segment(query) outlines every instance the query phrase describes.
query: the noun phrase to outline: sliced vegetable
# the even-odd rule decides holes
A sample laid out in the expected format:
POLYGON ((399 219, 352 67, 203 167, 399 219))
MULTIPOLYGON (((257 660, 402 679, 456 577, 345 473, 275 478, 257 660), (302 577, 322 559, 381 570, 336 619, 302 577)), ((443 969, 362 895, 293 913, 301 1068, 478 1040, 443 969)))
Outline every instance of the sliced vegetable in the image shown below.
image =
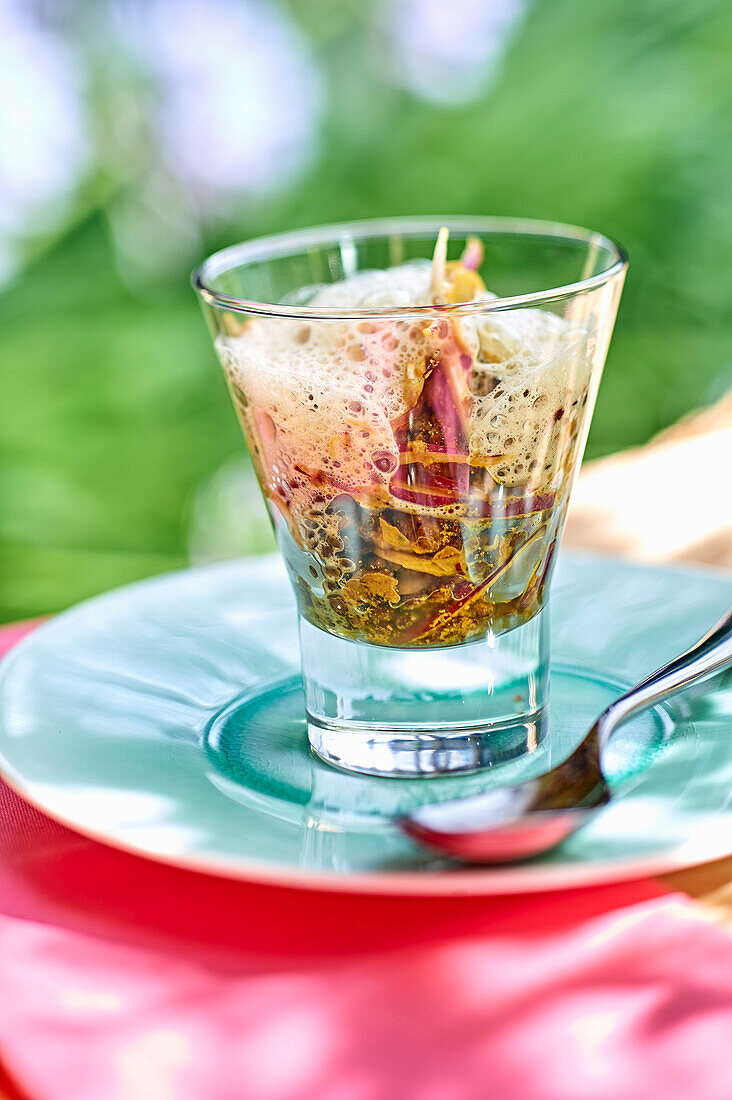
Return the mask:
POLYGON ((434 613, 427 623, 417 624, 403 635, 403 640, 411 643, 422 640, 477 598, 500 578, 510 566, 515 558, 539 534, 538 532, 529 540, 525 541, 516 547, 504 560, 497 564, 484 580, 462 592, 445 607, 434 613))
POLYGON ((484 255, 484 247, 480 239, 476 237, 470 237, 461 256, 460 262, 464 268, 475 271, 482 266, 484 255))

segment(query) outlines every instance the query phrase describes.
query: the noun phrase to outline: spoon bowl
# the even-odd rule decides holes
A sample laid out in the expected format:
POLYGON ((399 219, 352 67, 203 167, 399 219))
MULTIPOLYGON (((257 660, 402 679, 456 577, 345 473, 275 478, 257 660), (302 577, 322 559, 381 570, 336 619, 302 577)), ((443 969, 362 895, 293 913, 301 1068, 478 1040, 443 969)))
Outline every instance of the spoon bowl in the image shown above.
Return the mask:
POLYGON ((546 774, 520 783, 495 789, 471 798, 423 805, 398 822, 401 828, 412 839, 437 852, 465 862, 498 864, 517 862, 539 856, 562 843, 609 802, 612 795, 602 770, 602 753, 614 730, 636 713, 691 684, 703 681, 732 663, 732 609, 698 643, 636 685, 604 710, 580 744, 565 760, 546 774))

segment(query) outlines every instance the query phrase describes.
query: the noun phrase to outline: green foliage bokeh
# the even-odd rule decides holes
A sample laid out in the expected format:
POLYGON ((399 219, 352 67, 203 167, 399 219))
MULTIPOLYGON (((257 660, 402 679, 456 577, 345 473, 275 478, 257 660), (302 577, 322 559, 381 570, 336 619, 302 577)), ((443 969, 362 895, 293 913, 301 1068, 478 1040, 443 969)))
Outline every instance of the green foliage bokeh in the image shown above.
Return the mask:
MULTIPOLYGON (((732 205, 728 199, 732 171, 732 10, 727 3, 663 0, 543 0, 531 5, 492 88, 476 102, 454 108, 425 103, 384 79, 363 4, 292 0, 291 14, 311 40, 325 82, 326 112, 321 144, 306 175, 284 193, 250 203, 201 242, 205 250, 259 233, 344 219, 413 213, 503 214, 547 218, 591 226, 620 238, 631 254, 631 268, 588 447, 589 457, 639 443, 689 410, 720 395, 732 380, 732 205)), ((0 619, 50 612, 101 589, 185 563, 188 513, 196 488, 243 445, 184 266, 147 282, 122 276, 112 244, 107 209, 119 190, 101 177, 90 189, 74 225, 42 246, 0 298, 0 619)))

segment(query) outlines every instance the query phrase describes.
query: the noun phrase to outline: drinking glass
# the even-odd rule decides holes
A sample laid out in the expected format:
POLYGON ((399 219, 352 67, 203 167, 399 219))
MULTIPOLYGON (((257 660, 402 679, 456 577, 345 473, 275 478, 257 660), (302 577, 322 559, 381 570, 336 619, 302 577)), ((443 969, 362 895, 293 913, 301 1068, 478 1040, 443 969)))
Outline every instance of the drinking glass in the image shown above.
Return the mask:
POLYGON ((193 275, 297 600, 307 729, 313 751, 336 767, 386 776, 432 776, 483 768, 535 749, 547 732, 550 579, 572 484, 583 450, 628 262, 621 247, 597 232, 552 223, 488 218, 404 218, 326 227, 255 240, 225 249, 208 258, 193 275), (446 272, 452 272, 449 297, 408 296, 400 284, 426 286, 435 273, 430 262, 441 227, 449 230, 446 272), (396 277, 360 274, 399 267, 396 277), (475 298, 479 274, 490 292, 475 298))

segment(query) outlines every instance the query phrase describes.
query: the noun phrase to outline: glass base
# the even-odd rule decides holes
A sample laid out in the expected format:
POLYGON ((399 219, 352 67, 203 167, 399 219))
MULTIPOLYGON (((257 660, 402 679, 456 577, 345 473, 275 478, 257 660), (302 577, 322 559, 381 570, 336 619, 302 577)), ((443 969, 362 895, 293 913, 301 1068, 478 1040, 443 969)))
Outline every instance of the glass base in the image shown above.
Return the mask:
POLYGON ((534 751, 544 738, 543 710, 529 720, 502 725, 494 724, 475 730, 460 730, 444 733, 416 730, 409 733, 386 731, 357 726, 325 727, 308 719, 308 736, 312 750, 326 763, 345 770, 388 777, 427 776, 443 776, 447 774, 475 772, 534 751))
POLYGON ((309 742, 319 757, 338 768, 382 776, 435 776, 480 770, 534 751, 546 734, 543 714, 548 698, 547 633, 548 622, 545 610, 523 625, 501 635, 490 635, 480 642, 446 648, 390 649, 337 638, 303 620, 299 623, 309 742))

